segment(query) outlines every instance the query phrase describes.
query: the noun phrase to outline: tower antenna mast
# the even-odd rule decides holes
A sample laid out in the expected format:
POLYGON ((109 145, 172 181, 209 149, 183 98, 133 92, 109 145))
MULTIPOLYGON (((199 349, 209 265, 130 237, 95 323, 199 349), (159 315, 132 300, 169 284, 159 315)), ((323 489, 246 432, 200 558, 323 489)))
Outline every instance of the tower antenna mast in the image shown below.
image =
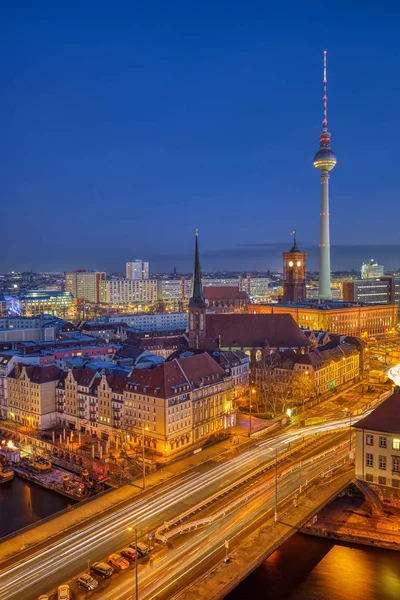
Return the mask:
POLYGON ((327 52, 325 49, 324 54, 324 72, 323 83, 324 89, 323 104, 324 108, 323 123, 323 132, 327 132, 327 52))

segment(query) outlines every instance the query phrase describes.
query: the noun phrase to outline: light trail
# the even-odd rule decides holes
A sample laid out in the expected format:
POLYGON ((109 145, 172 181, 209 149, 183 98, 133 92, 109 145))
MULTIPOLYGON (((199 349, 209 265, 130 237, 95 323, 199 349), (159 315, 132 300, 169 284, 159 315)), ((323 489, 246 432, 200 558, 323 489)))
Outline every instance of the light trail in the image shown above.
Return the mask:
POLYGON ((388 377, 394 382, 396 386, 400 386, 400 364, 390 368, 388 372, 388 377))
POLYGON ((275 453, 268 448, 295 443, 307 437, 320 433, 339 430, 349 426, 350 420, 346 418, 312 426, 283 434, 259 443, 238 455, 217 466, 210 466, 209 470, 203 473, 196 472, 196 468, 166 489, 156 491, 151 495, 133 501, 131 505, 118 509, 113 513, 72 534, 68 534, 57 542, 0 572, 0 598, 19 599, 24 592, 24 600, 30 600, 53 585, 61 583, 60 579, 68 579, 80 571, 87 559, 98 560, 104 557, 108 551, 112 551, 120 544, 125 544, 128 538, 127 527, 133 524, 137 527, 146 523, 154 528, 165 520, 168 512, 174 510, 173 516, 180 513, 179 505, 190 498, 193 505, 197 504, 199 496, 206 497, 210 494, 209 486, 219 487, 230 483, 255 467, 270 460, 275 453), (32 595, 33 585, 36 590, 32 595))

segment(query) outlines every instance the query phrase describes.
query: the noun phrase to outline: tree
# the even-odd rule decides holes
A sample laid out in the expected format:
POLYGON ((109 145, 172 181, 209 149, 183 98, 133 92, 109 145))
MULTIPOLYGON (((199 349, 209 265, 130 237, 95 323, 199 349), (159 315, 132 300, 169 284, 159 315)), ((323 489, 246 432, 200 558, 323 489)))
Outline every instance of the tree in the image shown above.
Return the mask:
POLYGON ((257 409, 261 412, 266 412, 270 411, 274 415, 284 413, 288 404, 304 405, 304 401, 315 398, 316 392, 315 379, 311 374, 298 370, 294 369, 295 362, 291 356, 282 356, 277 352, 266 350, 259 361, 255 364, 255 379, 257 391, 257 398, 258 404, 257 409))

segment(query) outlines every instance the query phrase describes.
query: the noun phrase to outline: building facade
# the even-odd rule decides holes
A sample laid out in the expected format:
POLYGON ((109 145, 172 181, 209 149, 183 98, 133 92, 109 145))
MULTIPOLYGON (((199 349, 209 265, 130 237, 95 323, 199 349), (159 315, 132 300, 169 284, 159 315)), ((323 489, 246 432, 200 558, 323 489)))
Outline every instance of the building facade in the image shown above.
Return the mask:
POLYGON ((137 259, 126 263, 126 279, 133 280, 149 280, 149 263, 145 262, 140 259, 137 259))
POLYGON ((308 302, 295 305, 286 305, 282 304, 272 305, 262 304, 249 306, 249 312, 256 314, 271 314, 282 315, 287 314, 291 315, 298 325, 304 329, 322 330, 343 335, 362 337, 382 336, 394 333, 398 327, 398 306, 393 304, 377 305, 365 305, 341 302, 332 302, 320 304, 308 302))
POLYGON ((56 386, 61 375, 61 370, 54 365, 46 366, 27 365, 22 363, 16 363, 14 369, 8 376, 8 417, 23 425, 36 429, 47 429, 55 426, 57 421, 56 402, 56 386))
POLYGON ((99 282, 106 279, 106 273, 102 272, 81 270, 77 270, 66 274, 65 279, 65 287, 66 291, 71 293, 75 299, 98 304, 99 300, 99 282))
POLYGON ((375 279, 380 277, 384 275, 384 266, 379 264, 372 259, 371 260, 363 263, 361 267, 361 279, 375 279))
POLYGON ((355 470, 356 478, 366 483, 376 491, 380 497, 390 501, 399 506, 400 502, 400 396, 398 392, 391 395, 371 413, 353 425, 356 432, 355 470))
POLYGON ((24 293, 18 297, 8 297, 8 314, 11 316, 38 316, 44 314, 56 316, 65 319, 73 318, 76 308, 76 303, 74 298, 70 292, 57 290, 32 290, 24 293))
POLYGON ((124 315, 121 317, 109 317, 108 322, 113 323, 121 320, 129 326, 129 327, 138 331, 148 332, 153 331, 163 331, 172 330, 187 329, 188 323, 188 313, 184 312, 174 313, 165 312, 167 313, 146 314, 124 315))
POLYGON ((212 435, 225 431, 235 424, 235 409, 232 396, 233 380, 216 361, 207 354, 198 355, 172 360, 152 369, 134 369, 129 376, 101 374, 89 369, 72 369, 63 374, 57 386, 57 404, 60 417, 66 427, 80 430, 113 442, 124 440, 140 446, 144 437, 146 447, 163 456, 169 456, 205 440, 212 435))
POLYGON ((393 293, 392 289, 393 285, 393 278, 376 279, 371 278, 346 282, 343 283, 343 300, 346 302, 359 302, 367 304, 380 304, 378 305, 394 303, 393 293))
POLYGON ((142 279, 144 280, 134 279, 122 279, 118 280, 111 280, 101 281, 99 285, 99 299, 100 303, 115 304, 133 304, 137 303, 146 304, 153 304, 158 302, 161 297, 161 282, 158 280, 142 279))

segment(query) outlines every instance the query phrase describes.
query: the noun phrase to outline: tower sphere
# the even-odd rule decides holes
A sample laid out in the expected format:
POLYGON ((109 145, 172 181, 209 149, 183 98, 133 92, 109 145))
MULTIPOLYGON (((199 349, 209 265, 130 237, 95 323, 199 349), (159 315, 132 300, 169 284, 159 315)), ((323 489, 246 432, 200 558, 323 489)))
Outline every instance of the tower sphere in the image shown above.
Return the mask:
POLYGON ((335 166, 337 161, 336 156, 333 151, 329 148, 325 147, 320 147, 320 148, 314 157, 314 167, 320 171, 331 171, 335 166))

